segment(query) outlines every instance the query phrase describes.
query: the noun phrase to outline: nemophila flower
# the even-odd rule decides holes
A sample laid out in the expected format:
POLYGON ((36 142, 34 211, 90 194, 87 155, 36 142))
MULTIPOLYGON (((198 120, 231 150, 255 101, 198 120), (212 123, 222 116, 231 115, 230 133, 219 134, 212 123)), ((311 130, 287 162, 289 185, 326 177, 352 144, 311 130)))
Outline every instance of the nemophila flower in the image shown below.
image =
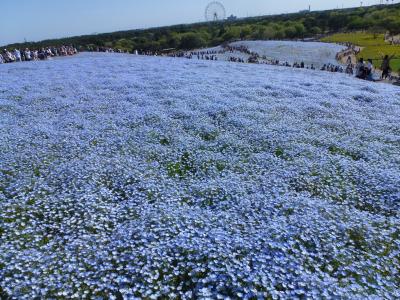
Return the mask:
POLYGON ((400 156, 398 144, 400 107, 398 88, 353 80, 341 74, 328 74, 304 70, 289 70, 271 66, 252 66, 118 55, 83 54, 67 61, 58 60, 21 70, 21 65, 4 65, 7 74, 0 84, 0 284, 6 294, 18 299, 47 298, 151 298, 212 299, 259 298, 288 299, 301 298, 397 298, 399 289, 398 274, 400 246, 399 216, 400 156), (20 83, 21 74, 36 80, 20 83))

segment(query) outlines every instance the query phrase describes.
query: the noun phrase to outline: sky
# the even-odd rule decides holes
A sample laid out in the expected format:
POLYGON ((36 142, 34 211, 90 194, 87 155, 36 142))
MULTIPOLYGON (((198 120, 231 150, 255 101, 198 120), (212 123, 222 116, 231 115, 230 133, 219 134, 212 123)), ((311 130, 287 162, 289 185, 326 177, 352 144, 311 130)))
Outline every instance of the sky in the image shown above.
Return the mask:
MULTIPOLYGON (((66 37, 87 34, 110 32, 116 31, 204 21, 204 14, 206 6, 211 0, 20 0, 16 1, 5 1, 1 5, 0 32, 0 45, 25 41, 37 41, 45 39, 66 37)), ((312 10, 320 10, 336 8, 360 6, 360 0, 219 0, 225 7, 227 15, 235 15, 240 17, 266 15, 293 12, 305 9, 310 5, 312 10)), ((380 0, 364 0, 362 4, 367 5, 377 4, 380 0)))

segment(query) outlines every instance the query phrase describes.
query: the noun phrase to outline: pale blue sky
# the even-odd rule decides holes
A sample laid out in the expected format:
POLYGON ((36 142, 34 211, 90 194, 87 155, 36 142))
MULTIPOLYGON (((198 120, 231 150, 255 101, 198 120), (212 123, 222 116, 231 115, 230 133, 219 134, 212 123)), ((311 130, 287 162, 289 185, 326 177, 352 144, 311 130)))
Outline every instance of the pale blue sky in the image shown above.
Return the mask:
MULTIPOLYGON (((22 42, 25 38, 29 41, 36 41, 44 39, 65 37, 85 34, 109 32, 140 28, 145 28, 157 26, 197 22, 204 20, 204 9, 210 0, 17 0, 3 1, 0 7, 0 45, 16 42, 22 42)), ((228 15, 233 14, 241 17, 263 15, 298 11, 307 8, 310 3, 313 10, 332 9, 330 8, 360 6, 360 0, 220 0, 224 5, 228 15)), ((379 0, 364 0, 364 5, 379 3, 379 0)))

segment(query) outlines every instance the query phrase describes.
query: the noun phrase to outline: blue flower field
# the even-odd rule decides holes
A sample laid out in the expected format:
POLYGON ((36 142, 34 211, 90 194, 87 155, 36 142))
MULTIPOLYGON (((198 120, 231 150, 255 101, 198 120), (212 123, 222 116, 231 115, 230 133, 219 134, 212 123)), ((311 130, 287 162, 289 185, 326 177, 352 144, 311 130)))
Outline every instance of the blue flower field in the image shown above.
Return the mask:
POLYGON ((0 65, 0 295, 17 299, 175 299, 400 299, 400 88, 393 86, 360 81, 342 74, 268 66, 114 54, 82 54, 53 61, 0 65))

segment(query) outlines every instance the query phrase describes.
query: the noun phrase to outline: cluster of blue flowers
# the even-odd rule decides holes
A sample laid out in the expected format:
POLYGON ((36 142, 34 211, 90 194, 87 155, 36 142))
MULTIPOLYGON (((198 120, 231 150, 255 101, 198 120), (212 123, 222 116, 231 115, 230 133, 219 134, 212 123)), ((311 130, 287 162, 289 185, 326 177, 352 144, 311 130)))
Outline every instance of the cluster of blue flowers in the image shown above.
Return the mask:
POLYGON ((96 53, 84 54, 70 59, 39 63, 3 65, 1 72, 8 74, 0 82, 0 293, 18 299, 48 298, 147 299, 322 299, 394 299, 400 297, 400 101, 399 88, 354 80, 343 75, 258 65, 246 65, 161 58, 96 53))

